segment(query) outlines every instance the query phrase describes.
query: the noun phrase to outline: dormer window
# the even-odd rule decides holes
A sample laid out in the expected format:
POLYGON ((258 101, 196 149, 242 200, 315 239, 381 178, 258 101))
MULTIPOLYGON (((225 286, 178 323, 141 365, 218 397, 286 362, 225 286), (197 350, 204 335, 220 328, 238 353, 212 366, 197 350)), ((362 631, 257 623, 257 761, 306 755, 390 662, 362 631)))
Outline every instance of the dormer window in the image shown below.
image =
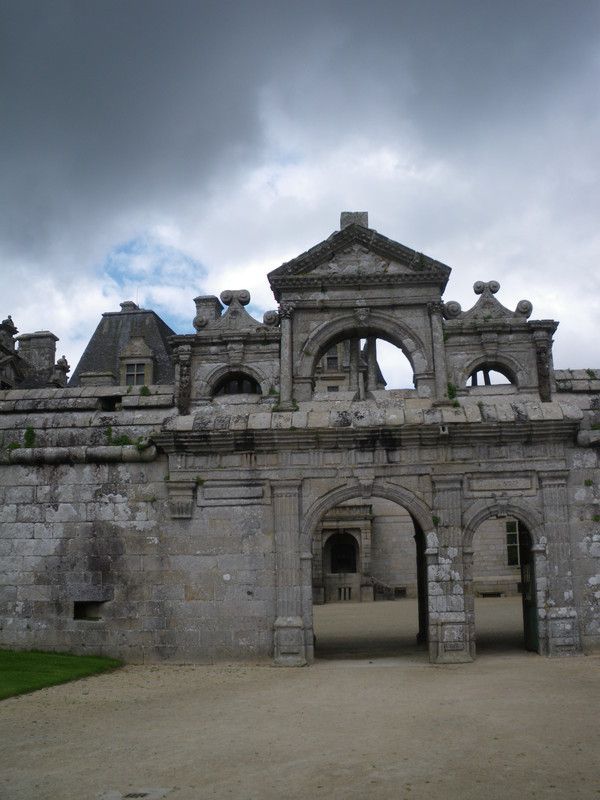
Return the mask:
POLYGON ((147 386, 153 384, 153 367, 154 361, 152 351, 148 346, 142 337, 132 337, 120 354, 120 384, 128 386, 147 386))
POLYGON ((143 363, 131 363, 127 362, 125 365, 125 385, 130 386, 140 386, 146 384, 146 365, 143 363))

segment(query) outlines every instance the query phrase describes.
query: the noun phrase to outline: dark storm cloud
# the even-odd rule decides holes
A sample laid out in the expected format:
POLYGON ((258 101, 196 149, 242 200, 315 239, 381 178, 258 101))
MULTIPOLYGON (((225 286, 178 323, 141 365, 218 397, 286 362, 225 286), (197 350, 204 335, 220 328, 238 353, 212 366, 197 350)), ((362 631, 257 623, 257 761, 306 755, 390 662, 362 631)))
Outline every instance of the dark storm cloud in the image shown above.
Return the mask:
MULTIPOLYGON (((471 154, 515 125, 525 125, 553 95, 576 81, 597 40, 598 4, 545 2, 505 4, 474 2, 355 3, 175 2, 19 2, 3 4, 2 43, 2 168, 4 192, 3 234, 13 247, 42 259, 46 248, 130 211, 135 216, 173 212, 189 191, 201 194, 204 183, 221 170, 229 171, 255 155, 262 145, 258 103, 261 90, 269 86, 283 107, 310 134, 328 145, 340 137, 341 128, 371 135, 386 126, 410 127, 424 148, 458 148, 471 154)), ((572 85, 582 103, 593 102, 593 86, 572 85)))
MULTIPOLYGON (((594 235, 598 210, 600 116, 598 103, 600 7, 597 2, 529 1, 503 3, 465 0, 365 2, 202 2, 125 0, 0 2, 0 204, 0 279, 22 270, 33 293, 40 279, 93 275, 113 248, 165 226, 181 225, 180 245, 210 269, 221 265, 208 244, 221 237, 234 255, 249 252, 255 261, 276 253, 290 257, 299 243, 297 228, 305 225, 307 247, 321 232, 315 220, 352 202, 373 212, 371 219, 383 232, 465 268, 455 287, 463 293, 474 268, 496 269, 500 258, 508 276, 528 265, 561 284, 568 255, 555 265, 551 254, 570 250, 573 268, 599 255, 594 235), (370 148, 380 162, 387 152, 401 163, 381 179, 364 164, 353 185, 350 168, 370 148), (284 193, 276 176, 295 162, 309 172, 303 199, 284 193), (261 169, 269 173, 253 196, 246 187, 261 169), (273 193, 265 220, 261 194, 273 193), (510 234, 521 244, 504 245, 510 234), (243 202, 250 203, 245 224, 243 202)), ((335 227, 333 215, 323 233, 335 227)))

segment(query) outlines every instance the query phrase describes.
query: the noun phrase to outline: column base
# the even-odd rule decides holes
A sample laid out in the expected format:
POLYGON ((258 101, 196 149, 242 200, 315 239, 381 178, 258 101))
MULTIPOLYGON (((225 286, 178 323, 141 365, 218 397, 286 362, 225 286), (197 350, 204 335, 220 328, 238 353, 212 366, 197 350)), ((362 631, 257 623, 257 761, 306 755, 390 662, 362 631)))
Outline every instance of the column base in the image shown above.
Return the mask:
POLYGON ((274 665, 279 666, 295 667, 305 666, 307 662, 303 621, 301 617, 278 617, 274 624, 274 665))
POLYGON ((551 608, 546 615, 547 647, 547 652, 550 657, 576 655, 582 653, 577 621, 577 611, 572 607, 551 608))

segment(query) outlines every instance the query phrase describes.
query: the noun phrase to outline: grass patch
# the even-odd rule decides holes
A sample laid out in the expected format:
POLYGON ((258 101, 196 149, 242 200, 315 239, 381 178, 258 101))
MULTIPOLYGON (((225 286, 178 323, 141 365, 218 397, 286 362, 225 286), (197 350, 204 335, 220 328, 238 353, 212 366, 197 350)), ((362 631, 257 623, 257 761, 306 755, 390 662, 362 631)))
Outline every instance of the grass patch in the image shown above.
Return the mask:
POLYGON ((0 650, 0 699, 6 698, 100 673, 120 667, 123 663, 119 660, 98 656, 80 656, 62 653, 53 653, 34 651, 22 651, 0 650))

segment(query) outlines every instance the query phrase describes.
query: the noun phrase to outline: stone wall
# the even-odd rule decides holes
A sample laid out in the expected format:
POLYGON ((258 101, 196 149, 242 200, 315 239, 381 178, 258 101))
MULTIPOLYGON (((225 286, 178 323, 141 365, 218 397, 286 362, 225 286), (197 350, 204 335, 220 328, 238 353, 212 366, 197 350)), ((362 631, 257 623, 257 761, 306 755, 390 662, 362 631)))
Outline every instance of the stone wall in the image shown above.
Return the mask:
POLYGON ((153 388, 147 397, 120 387, 91 388, 2 393, 0 487, 0 640, 2 646, 33 647, 114 654, 130 661, 268 659, 276 652, 276 630, 285 663, 310 659, 312 617, 309 534, 332 507, 351 499, 378 506, 382 520, 374 528, 374 553, 380 576, 394 564, 387 577, 407 577, 402 553, 409 552, 408 568, 415 569, 415 548, 404 507, 417 519, 427 539, 427 623, 432 660, 466 660, 474 651, 474 633, 469 626, 469 597, 477 571, 478 535, 487 530, 489 514, 521 518, 531 531, 536 548, 537 598, 542 652, 576 652, 580 644, 590 652, 600 647, 600 506, 596 411, 588 394, 561 394, 551 403, 500 394, 484 399, 461 398, 458 407, 437 407, 430 401, 384 391, 373 401, 300 402, 297 411, 277 412, 269 399, 236 404, 210 403, 187 415, 176 415, 168 388, 153 388), (392 547, 401 521, 405 543, 392 547), (475 568, 469 571, 469 547, 474 548, 475 568))

